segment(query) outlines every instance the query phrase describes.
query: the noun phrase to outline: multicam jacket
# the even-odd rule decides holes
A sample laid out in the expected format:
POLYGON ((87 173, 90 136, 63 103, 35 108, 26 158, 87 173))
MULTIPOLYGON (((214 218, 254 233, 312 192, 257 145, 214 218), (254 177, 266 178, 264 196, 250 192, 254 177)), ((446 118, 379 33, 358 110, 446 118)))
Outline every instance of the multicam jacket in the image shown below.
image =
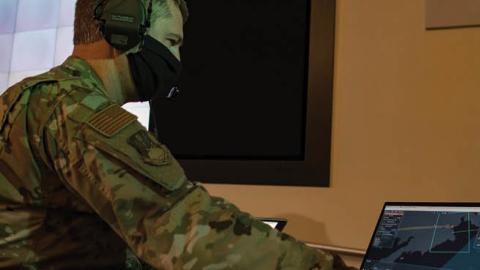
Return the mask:
POLYGON ((334 266, 334 256, 308 248, 302 243, 267 226, 223 199, 210 196, 202 186, 187 179, 182 169, 167 148, 146 131, 134 116, 109 99, 100 79, 86 62, 72 56, 61 65, 43 74, 26 79, 8 89, 0 98, 0 269, 114 269, 143 268, 134 262, 137 257, 144 261, 143 267, 158 269, 203 269, 207 270, 234 269, 343 269, 343 266, 334 266))

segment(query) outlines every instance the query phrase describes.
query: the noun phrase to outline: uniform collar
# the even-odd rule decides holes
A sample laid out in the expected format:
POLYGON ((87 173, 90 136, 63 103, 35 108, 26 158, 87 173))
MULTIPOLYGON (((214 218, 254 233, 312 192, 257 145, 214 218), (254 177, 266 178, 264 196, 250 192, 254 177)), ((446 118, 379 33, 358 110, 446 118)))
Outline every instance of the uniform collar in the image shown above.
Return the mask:
POLYGON ((66 73, 71 77, 75 77, 84 80, 90 81, 94 87, 101 91, 105 94, 107 94, 103 83, 96 73, 94 69, 84 60, 75 56, 69 56, 59 67, 62 71, 66 73))

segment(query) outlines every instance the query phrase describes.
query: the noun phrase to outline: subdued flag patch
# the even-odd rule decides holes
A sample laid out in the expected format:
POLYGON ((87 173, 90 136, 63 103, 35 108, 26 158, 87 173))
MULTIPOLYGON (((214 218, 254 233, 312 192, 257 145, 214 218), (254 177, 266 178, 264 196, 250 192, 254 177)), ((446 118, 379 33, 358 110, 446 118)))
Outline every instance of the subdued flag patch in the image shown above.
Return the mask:
POLYGON ((93 128, 102 134, 108 137, 112 137, 121 130, 137 119, 137 117, 116 104, 112 104, 101 111, 93 115, 91 119, 87 123, 93 128))

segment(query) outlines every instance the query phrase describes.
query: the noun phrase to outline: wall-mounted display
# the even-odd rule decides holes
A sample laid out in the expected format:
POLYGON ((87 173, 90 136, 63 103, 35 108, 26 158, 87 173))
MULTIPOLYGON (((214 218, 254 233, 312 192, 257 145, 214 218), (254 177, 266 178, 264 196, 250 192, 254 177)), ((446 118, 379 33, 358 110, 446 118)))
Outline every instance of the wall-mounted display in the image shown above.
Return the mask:
POLYGON ((330 171, 330 153, 335 5, 335 0, 258 0, 254 1, 238 0, 225 1, 221 0, 188 0, 191 16, 185 26, 185 38, 182 52, 183 72, 180 87, 182 93, 174 102, 160 101, 151 104, 154 119, 152 128, 161 142, 165 143, 179 160, 192 180, 215 183, 311 186, 328 186, 330 171))

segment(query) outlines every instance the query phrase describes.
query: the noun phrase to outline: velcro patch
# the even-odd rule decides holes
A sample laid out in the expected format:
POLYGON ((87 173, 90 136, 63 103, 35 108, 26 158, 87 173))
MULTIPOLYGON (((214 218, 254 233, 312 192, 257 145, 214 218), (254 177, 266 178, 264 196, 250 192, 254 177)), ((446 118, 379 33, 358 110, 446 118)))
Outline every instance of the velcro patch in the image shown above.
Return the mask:
POLYGON ((108 102, 108 99, 100 95, 92 94, 88 94, 90 95, 85 96, 81 102, 81 104, 95 111, 102 105, 103 105, 108 102))
POLYGON ((168 163, 168 155, 160 143, 153 139, 151 135, 145 130, 140 130, 134 134, 128 139, 128 143, 136 149, 142 157, 143 161, 148 164, 157 166, 162 165, 168 163))
POLYGON ((112 137, 121 130, 137 119, 137 117, 116 104, 114 104, 109 106, 97 113, 93 115, 91 119, 87 123, 93 128, 100 133, 108 137, 112 137))

